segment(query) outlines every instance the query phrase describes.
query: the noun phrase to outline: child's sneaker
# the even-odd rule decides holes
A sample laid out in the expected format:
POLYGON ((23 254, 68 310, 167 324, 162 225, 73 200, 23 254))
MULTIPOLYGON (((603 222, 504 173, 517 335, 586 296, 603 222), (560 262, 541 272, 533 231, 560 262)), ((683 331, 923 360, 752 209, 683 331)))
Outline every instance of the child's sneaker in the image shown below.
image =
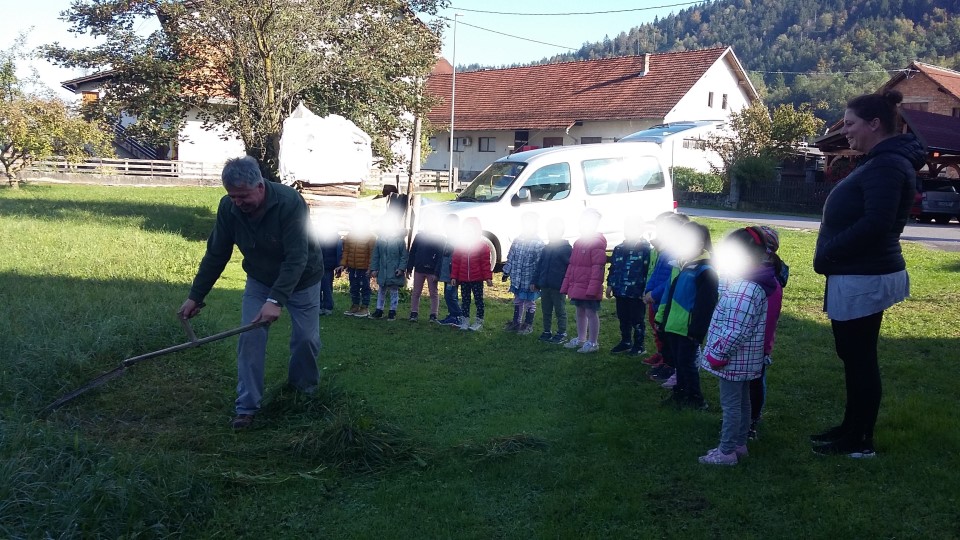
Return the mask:
POLYGON ((359 310, 360 309, 360 305, 354 305, 348 310, 343 312, 344 315, 351 316, 355 316, 359 310))
POLYGON ((390 321, 395 321, 396 319, 396 311, 391 309, 388 313, 387 320, 390 321))
POLYGON ((553 335, 553 336, 549 341, 553 344, 562 344, 566 342, 567 338, 567 333, 558 333, 553 335))
MULTIPOLYGON (((746 445, 741 445, 735 447, 734 453, 739 460, 749 456, 749 452, 746 445)), ((713 448, 707 452, 708 456, 710 454, 719 453, 719 448, 713 448)))
POLYGON ((384 314, 384 313, 382 309, 376 309, 373 313, 368 316, 372 319, 382 319, 384 314))
POLYGON ((623 353, 629 351, 632 347, 632 343, 622 341, 610 350, 610 353, 614 354, 623 353))
POLYGON ((663 363, 663 359, 661 353, 656 353, 645 359, 641 363, 651 366, 655 366, 663 363))
POLYGON ((474 324, 468 328, 472 331, 479 331, 482 329, 483 323, 483 319, 479 318, 475 320, 474 324))
POLYGON ((360 307, 356 313, 353 315, 360 318, 365 318, 369 316, 369 311, 368 307, 360 307))
POLYGON ((533 325, 524 323, 519 326, 519 327, 517 331, 518 334, 523 335, 528 335, 532 333, 533 331, 533 325))
POLYGON ((429 317, 429 322, 437 323, 438 321, 437 315, 435 314, 430 314, 429 317))
POLYGON ((703 456, 699 457, 699 463, 711 465, 732 466, 736 465, 738 462, 738 457, 736 451, 729 454, 723 454, 718 449, 714 449, 703 456))
POLYGON ((628 354, 632 356, 640 356, 646 353, 645 348, 642 343, 635 343, 631 348, 628 354))
POLYGON ((672 373, 666 381, 661 384, 661 387, 667 389, 671 389, 675 387, 676 383, 676 373, 672 373))
POLYGON ((459 329, 465 331, 470 329, 469 320, 467 317, 462 316, 457 319, 459 319, 459 323, 458 325, 459 329))
POLYGON ((583 344, 579 338, 573 338, 562 346, 568 349, 576 349, 580 348, 583 344))
POLYGON ((418 322, 418 312, 411 312, 409 316, 409 321, 414 322, 418 322))
POLYGON ((579 353, 594 353, 599 351, 599 343, 584 342, 582 347, 576 351, 579 353))
POLYGON ((510 332, 514 332, 518 330, 519 326, 519 325, 516 321, 512 320, 504 324, 503 329, 505 331, 510 332))
POLYGON ((662 383, 667 381, 671 376, 675 374, 675 370, 671 367, 664 364, 659 365, 650 370, 649 375, 650 379, 654 380, 662 383))
POLYGON ((437 321, 439 324, 447 326, 459 326, 459 317, 451 316, 453 315, 449 315, 442 319, 437 321))
POLYGON ((543 332, 542 332, 538 339, 541 341, 547 342, 551 341, 553 336, 552 335, 550 331, 545 331, 543 332))

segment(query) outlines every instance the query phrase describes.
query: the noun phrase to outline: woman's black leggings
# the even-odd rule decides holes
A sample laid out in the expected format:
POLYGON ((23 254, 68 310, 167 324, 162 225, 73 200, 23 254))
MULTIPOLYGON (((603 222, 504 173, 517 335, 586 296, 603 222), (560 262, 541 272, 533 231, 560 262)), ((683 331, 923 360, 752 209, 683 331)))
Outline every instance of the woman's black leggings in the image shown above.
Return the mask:
POLYGON ((831 321, 835 342, 836 352, 844 364, 846 389, 846 404, 842 428, 852 440, 858 441, 865 440, 871 443, 880 405, 882 392, 877 350, 883 312, 847 321, 831 321))

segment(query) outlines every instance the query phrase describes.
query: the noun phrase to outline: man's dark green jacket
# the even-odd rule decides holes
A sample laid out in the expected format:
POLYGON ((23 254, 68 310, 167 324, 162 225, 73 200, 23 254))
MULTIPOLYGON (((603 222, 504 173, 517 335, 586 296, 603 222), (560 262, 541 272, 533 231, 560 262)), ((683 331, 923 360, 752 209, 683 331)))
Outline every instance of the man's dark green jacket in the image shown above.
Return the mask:
POLYGON ((216 224, 208 240, 207 248, 188 298, 201 303, 220 276, 231 257, 235 244, 243 255, 242 267, 248 276, 271 288, 270 297, 284 305, 293 292, 318 283, 323 275, 322 259, 318 243, 314 241, 309 230, 309 208, 299 193, 291 187, 265 181, 265 210, 255 219, 239 210, 227 195, 222 198, 218 207, 216 224))

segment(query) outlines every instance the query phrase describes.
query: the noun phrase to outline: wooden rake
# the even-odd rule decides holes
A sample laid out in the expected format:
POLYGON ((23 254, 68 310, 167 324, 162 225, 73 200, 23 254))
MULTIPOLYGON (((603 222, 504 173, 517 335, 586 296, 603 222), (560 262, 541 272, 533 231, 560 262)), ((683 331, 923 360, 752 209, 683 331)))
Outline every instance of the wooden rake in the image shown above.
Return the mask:
POLYGON ((181 323, 188 338, 187 342, 159 350, 128 358, 122 361, 116 368, 104 373, 69 393, 64 395, 43 409, 40 414, 44 416, 85 393, 123 375, 129 367, 141 362, 169 354, 194 348, 257 328, 270 324, 264 321, 253 323, 198 339, 187 319, 180 319, 181 323))

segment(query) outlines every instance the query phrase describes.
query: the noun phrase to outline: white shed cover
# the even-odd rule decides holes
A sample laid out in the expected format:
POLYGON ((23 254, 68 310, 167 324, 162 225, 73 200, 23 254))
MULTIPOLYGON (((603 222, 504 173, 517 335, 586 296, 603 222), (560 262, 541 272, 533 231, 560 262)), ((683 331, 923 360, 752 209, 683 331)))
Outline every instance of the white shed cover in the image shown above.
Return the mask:
POLYGON ((280 143, 279 165, 282 182, 289 185, 299 181, 315 184, 359 183, 368 177, 373 161, 370 136, 349 120, 335 114, 321 118, 301 103, 283 123, 283 132, 280 143))

